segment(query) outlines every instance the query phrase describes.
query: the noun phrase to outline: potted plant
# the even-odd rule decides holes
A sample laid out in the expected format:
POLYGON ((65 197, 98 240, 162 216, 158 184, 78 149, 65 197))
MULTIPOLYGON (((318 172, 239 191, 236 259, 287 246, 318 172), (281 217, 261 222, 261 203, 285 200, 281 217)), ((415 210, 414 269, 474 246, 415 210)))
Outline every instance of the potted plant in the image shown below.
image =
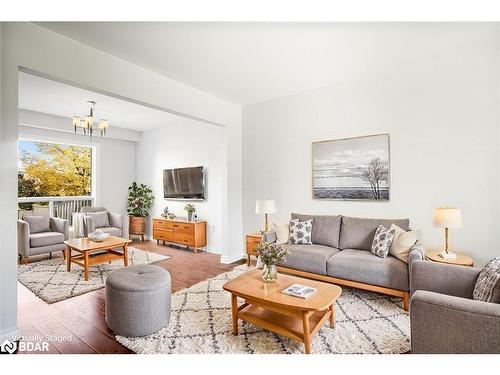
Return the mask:
POLYGON ((277 271, 276 264, 280 262, 285 262, 288 255, 289 255, 289 251, 285 249, 280 245, 263 242, 256 247, 256 251, 263 266, 262 280, 267 283, 272 283, 276 281, 278 276, 277 271))
POLYGON ((189 203, 185 205, 184 210, 187 211, 188 215, 188 221, 191 221, 192 219, 193 213, 196 212, 196 209, 194 205, 189 203))
POLYGON ((149 214, 148 210, 152 207, 154 197, 150 188, 143 184, 138 184, 134 181, 128 189, 128 201, 127 212, 129 216, 129 233, 143 236, 145 232, 145 219, 149 214))

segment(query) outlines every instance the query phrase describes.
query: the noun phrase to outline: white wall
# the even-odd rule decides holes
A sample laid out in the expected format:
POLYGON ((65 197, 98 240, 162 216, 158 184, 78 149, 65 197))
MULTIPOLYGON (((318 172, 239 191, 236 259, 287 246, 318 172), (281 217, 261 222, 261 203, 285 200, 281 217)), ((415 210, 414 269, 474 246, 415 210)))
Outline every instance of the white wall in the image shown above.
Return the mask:
MULTIPOLYGON (((202 202, 194 202, 200 219, 207 220, 208 251, 223 253, 224 245, 224 231, 223 222, 227 214, 220 208, 224 206, 223 183, 227 168, 224 150, 226 128, 215 126, 208 126, 192 120, 185 119, 166 124, 159 128, 143 132, 142 139, 137 145, 137 160, 136 169, 138 182, 147 184, 152 187, 155 199, 151 217, 159 217, 166 206, 179 217, 186 217, 188 213, 184 212, 185 201, 167 200, 163 198, 163 169, 197 166, 204 166, 206 170, 206 186, 207 200, 202 202)), ((148 233, 151 237, 151 220, 148 220, 148 233)))
POLYGON ((139 103, 147 103, 157 108, 169 110, 173 113, 223 125, 228 129, 224 151, 228 167, 223 188, 227 190, 224 209, 229 215, 234 215, 237 219, 228 221, 227 229, 224 235, 225 248, 228 252, 223 259, 229 259, 236 253, 240 255, 243 250, 241 208, 241 109, 237 106, 131 63, 31 23, 1 23, 1 82, 2 87, 0 167, 1 182, 0 207, 1 253, 0 274, 0 341, 15 333, 17 316, 17 244, 15 223, 17 190, 17 156, 16 145, 18 134, 18 68, 22 67, 83 88, 92 89, 104 94, 110 94, 139 103))
POLYGON ((500 243, 498 214, 499 190, 498 79, 500 63, 498 55, 499 46, 497 28, 491 26, 491 32, 482 33, 480 38, 460 38, 444 41, 443 47, 403 66, 395 66, 391 74, 375 75, 339 86, 319 89, 273 101, 243 108, 244 231, 254 231, 262 226, 263 218, 254 213, 255 199, 276 199, 278 212, 272 219, 286 222, 291 211, 307 213, 326 213, 369 217, 410 218, 412 227, 419 230, 423 243, 429 247, 442 246, 443 232, 432 225, 432 207, 451 205, 463 208, 463 228, 451 230, 451 246, 471 255, 479 266, 500 253, 500 243), (391 133, 391 202, 354 202, 313 200, 311 192, 311 142, 372 134, 391 133))

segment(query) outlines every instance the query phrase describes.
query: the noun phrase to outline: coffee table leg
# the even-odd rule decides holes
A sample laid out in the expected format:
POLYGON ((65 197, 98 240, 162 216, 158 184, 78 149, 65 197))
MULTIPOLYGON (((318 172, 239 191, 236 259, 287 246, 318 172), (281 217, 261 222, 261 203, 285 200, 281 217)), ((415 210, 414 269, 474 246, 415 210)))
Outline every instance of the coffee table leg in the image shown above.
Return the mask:
POLYGON ((235 294, 231 294, 231 299, 232 317, 232 321, 233 335, 237 336, 238 334, 238 312, 237 297, 235 294))
POLYGON ((311 340, 310 333, 309 312, 307 311, 303 311, 303 332, 304 340, 305 354, 310 354, 311 348, 310 349, 311 340))
POLYGON ((128 267, 128 244, 126 243, 123 247, 124 264, 125 267, 128 267))
POLYGON ((88 281, 89 275, 89 266, 88 251, 85 251, 84 254, 84 277, 85 281, 88 281))
POLYGON ((68 245, 65 250, 65 258, 67 265, 67 271, 70 272, 71 270, 71 249, 68 245))
POLYGON ((330 327, 333 328, 335 327, 334 312, 334 304, 333 304, 329 307, 330 313, 330 327))

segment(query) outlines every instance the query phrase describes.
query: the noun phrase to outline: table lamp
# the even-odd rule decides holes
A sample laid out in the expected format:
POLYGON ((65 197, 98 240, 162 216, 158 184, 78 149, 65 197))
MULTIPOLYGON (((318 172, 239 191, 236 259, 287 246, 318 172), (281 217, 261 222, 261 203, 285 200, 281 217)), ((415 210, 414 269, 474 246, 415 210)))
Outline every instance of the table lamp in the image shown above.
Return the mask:
POLYGON ((433 218, 434 226, 444 228, 445 230, 445 249, 439 254, 442 258, 447 259, 455 259, 457 255, 449 251, 449 236, 448 232, 449 228, 457 228, 462 226, 461 208, 445 207, 441 207, 439 208, 435 208, 433 218))
POLYGON ((265 216, 265 224, 264 229, 267 233, 268 229, 268 214, 275 213, 276 211, 276 205, 274 200, 257 200, 256 203, 256 208, 255 210, 256 214, 264 214, 265 216))

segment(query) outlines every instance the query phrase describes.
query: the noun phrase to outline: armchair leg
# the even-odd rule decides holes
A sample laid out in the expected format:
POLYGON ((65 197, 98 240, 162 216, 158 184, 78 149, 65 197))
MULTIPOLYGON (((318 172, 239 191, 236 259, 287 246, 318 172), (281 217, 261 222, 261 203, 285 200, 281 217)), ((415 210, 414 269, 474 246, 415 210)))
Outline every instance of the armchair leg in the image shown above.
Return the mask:
POLYGON ((406 311, 410 310, 409 309, 409 292, 404 292, 403 297, 403 309, 406 311))
POLYGON ((49 259, 52 259, 52 252, 50 252, 49 255, 49 259))

